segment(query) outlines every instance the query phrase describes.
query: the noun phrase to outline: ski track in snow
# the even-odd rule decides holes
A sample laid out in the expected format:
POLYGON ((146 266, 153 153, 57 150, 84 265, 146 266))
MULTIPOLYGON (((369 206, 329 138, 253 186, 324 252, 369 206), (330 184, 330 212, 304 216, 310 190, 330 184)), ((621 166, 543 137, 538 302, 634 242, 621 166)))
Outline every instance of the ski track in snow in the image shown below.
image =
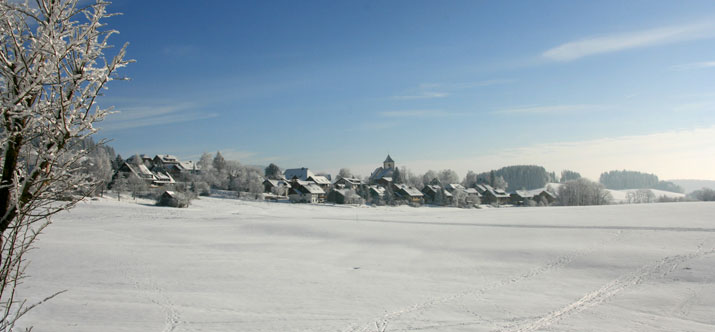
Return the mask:
POLYGON ((496 330, 500 332, 522 332, 535 331, 554 324, 568 316, 582 311, 599 304, 618 294, 622 291, 656 277, 664 277, 671 273, 681 264, 695 258, 701 257, 715 253, 715 249, 702 250, 703 244, 700 244, 695 252, 683 255, 675 255, 665 257, 651 264, 642 267, 635 272, 621 277, 610 282, 603 286, 599 289, 588 293, 579 299, 565 306, 560 309, 547 314, 532 322, 519 326, 496 330))
MULTIPOLYGON (((144 277, 139 277, 131 275, 128 268, 124 268, 125 277, 132 283, 133 287, 149 300, 152 303, 160 307, 165 314, 164 325, 162 332, 171 332, 176 331, 179 326, 182 322, 180 313, 175 304, 170 300, 165 291, 154 274, 146 264, 137 262, 128 266, 143 267, 142 272, 146 273, 144 277)), ((136 258, 136 255, 131 256, 136 258)))
MULTIPOLYGON (((453 301, 462 298, 470 296, 480 296, 490 291, 518 283, 533 278, 550 271, 558 269, 572 262, 575 258, 589 254, 604 246, 608 243, 617 240, 623 234, 620 230, 612 237, 601 241, 591 247, 565 255, 560 256, 542 265, 530 270, 523 274, 503 279, 483 287, 474 289, 468 289, 462 292, 439 298, 434 298, 427 301, 416 304, 412 306, 388 313, 381 317, 366 325, 351 326, 343 330, 346 332, 370 332, 375 331, 382 332, 386 331, 390 322, 403 315, 417 311, 425 310, 435 306, 453 301)), ((470 325, 475 323, 471 322, 460 325, 470 325)))

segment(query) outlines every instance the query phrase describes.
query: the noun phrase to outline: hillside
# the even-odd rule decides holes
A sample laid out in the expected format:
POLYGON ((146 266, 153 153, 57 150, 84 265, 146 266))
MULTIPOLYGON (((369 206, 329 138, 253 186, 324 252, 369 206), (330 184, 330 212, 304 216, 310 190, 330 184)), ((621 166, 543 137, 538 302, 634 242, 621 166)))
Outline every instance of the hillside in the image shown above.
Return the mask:
POLYGON ((679 180, 668 180, 680 186, 685 190, 685 193, 690 193, 696 190, 704 188, 709 188, 715 190, 715 180, 704 180, 684 179, 679 180))

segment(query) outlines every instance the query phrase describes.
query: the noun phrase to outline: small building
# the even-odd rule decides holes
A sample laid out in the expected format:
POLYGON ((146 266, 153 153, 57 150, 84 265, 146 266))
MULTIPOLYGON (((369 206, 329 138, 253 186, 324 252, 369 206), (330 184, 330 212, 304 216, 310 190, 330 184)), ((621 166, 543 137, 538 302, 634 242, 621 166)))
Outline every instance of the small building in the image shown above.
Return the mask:
POLYGON ((288 190, 291 188, 291 184, 289 182, 282 180, 269 179, 265 179, 263 183, 264 187, 264 193, 275 193, 279 195, 284 196, 288 194, 288 190))
POLYGON ((158 169, 151 172, 154 174, 155 179, 152 183, 152 184, 157 185, 162 185, 173 184, 176 182, 175 181, 171 175, 168 172, 161 170, 158 170, 158 169))
POLYGON ((556 201, 557 197, 555 194, 547 190, 541 190, 539 193, 533 196, 535 201, 538 203, 536 204, 550 205, 554 203, 556 201))
POLYGON ((312 175, 307 178, 307 181, 312 181, 323 189, 323 191, 327 192, 329 191, 331 186, 331 182, 327 177, 323 176, 316 175, 312 175))
POLYGON ((368 186, 368 191, 367 198, 368 202, 384 202, 385 192, 386 194, 386 188, 384 187, 379 186, 375 185, 370 185, 372 186, 368 186))
POLYGON ((404 184, 393 184, 393 189, 394 193, 397 198, 405 201, 412 204, 424 204, 424 195, 421 191, 416 188, 408 186, 404 184))
POLYGON ((135 165, 137 164, 131 164, 128 162, 124 162, 117 171, 117 172, 114 176, 115 179, 121 175, 125 177, 134 176, 145 181, 148 184, 152 184, 156 179, 155 175, 143 164, 135 165))
POLYGON ((152 159, 152 163, 154 166, 165 167, 169 165, 176 165, 180 164, 180 163, 179 159, 175 156, 166 154, 167 155, 160 154, 158 155, 157 155, 152 159))
POLYGON ((302 168, 286 169, 284 172, 284 178, 290 181, 290 180, 297 179, 303 181, 308 181, 309 177, 314 177, 316 175, 307 168, 303 167, 302 168))
POLYGON ((424 199, 425 203, 433 204, 446 205, 450 205, 453 201, 453 194, 443 188, 439 185, 433 184, 428 184, 421 190, 424 195, 424 199))
POLYGON ((488 204, 495 204, 499 205, 508 204, 510 199, 510 195, 506 193, 503 189, 494 188, 487 184, 477 184, 475 188, 482 196, 482 202, 488 204))
POLYGON ((530 192, 521 190, 518 190, 510 194, 510 201, 509 199, 510 204, 517 205, 525 205, 528 199, 529 200, 533 200, 533 196, 530 192))
POLYGON ((312 182, 305 182, 302 184, 297 184, 299 185, 292 184, 288 195, 291 202, 296 203, 309 203, 313 204, 320 203, 324 203, 326 198, 326 194, 321 187, 316 184, 312 182))
POLYGON ((361 179, 355 178, 340 178, 332 185, 336 188, 342 189, 342 188, 355 190, 360 187, 363 183, 361 179))
POLYGON ((188 207, 189 201, 183 194, 177 193, 173 191, 164 191, 157 201, 157 206, 164 206, 181 208, 188 207))

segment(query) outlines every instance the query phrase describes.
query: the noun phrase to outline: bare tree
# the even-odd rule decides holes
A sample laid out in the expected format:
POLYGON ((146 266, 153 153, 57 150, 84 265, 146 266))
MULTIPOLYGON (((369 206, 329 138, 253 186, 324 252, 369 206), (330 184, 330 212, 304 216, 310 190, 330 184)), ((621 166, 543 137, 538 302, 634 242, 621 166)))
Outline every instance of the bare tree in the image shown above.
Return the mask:
POLYGON ((105 28, 104 19, 114 15, 107 12, 108 3, 100 0, 92 4, 79 6, 78 0, 36 0, 32 6, 27 2, 1 0, 0 5, 0 93, 2 115, 0 119, 0 152, 2 156, 0 186, 0 304, 3 308, 0 318, 0 331, 10 331, 20 317, 34 306, 15 299, 15 288, 24 271, 24 255, 30 248, 40 231, 50 224, 49 216, 74 206, 82 197, 66 195, 79 186, 91 185, 93 180, 79 173, 81 159, 88 153, 82 149, 72 149, 74 145, 96 132, 95 123, 102 120, 110 110, 99 108, 95 101, 108 82, 117 79, 115 71, 131 62, 124 59, 126 46, 122 47, 112 59, 106 59, 103 53, 112 47, 107 41, 116 31, 105 28), (69 200, 58 201, 59 195, 69 200))

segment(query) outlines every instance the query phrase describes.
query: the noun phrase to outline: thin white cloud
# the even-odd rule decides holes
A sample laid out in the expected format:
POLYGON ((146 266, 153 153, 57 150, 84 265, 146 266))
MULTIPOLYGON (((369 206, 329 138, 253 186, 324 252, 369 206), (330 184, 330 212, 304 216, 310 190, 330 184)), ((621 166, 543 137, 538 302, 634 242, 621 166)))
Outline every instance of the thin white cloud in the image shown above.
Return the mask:
POLYGON ((109 115, 99 126, 104 131, 114 131, 134 128, 169 124, 199 120, 217 117, 218 113, 206 112, 197 109, 197 106, 191 103, 177 103, 149 106, 117 107, 115 113, 109 115))
POLYGON ((378 113, 379 116, 387 118, 419 118, 442 117, 452 116, 459 114, 446 112, 441 110, 400 110, 398 111, 387 111, 378 113))
POLYGON ((674 70, 691 70, 702 69, 711 68, 715 67, 715 61, 706 61, 704 62, 698 62, 685 64, 677 65, 670 67, 674 70))
POLYGON ((673 108, 673 111, 678 112, 698 112, 705 111, 712 112, 715 108, 715 102, 711 101, 702 101, 698 102, 694 102, 677 105, 673 108))
POLYGON ((557 46, 546 51, 542 54, 545 58, 557 61, 568 61, 592 55, 621 51, 629 49, 659 45, 698 39, 713 37, 715 34, 715 24, 711 22, 664 27, 590 38, 570 42, 557 46))
POLYGON ((392 99, 399 100, 407 100, 428 99, 444 98, 448 96, 449 96, 449 94, 444 92, 432 92, 424 91, 417 94, 409 95, 403 95, 393 96, 392 99))
POLYGON ((654 173, 662 179, 690 178, 715 180, 715 126, 705 128, 676 130, 644 135, 626 136, 567 142, 538 144, 516 148, 491 151, 482 151, 470 157, 450 160, 405 160, 401 163, 408 164, 417 172, 423 172, 430 169, 452 168, 463 176, 468 170, 486 171, 509 165, 526 164, 543 165, 547 170, 559 172, 564 169, 577 171, 589 178, 597 181, 602 172, 617 169, 628 169, 654 173))
POLYGON ((494 114, 543 114, 560 113, 579 112, 596 110, 605 108, 604 106, 598 105, 576 104, 574 105, 561 105, 539 106, 519 107, 515 108, 503 109, 492 112, 494 114))

